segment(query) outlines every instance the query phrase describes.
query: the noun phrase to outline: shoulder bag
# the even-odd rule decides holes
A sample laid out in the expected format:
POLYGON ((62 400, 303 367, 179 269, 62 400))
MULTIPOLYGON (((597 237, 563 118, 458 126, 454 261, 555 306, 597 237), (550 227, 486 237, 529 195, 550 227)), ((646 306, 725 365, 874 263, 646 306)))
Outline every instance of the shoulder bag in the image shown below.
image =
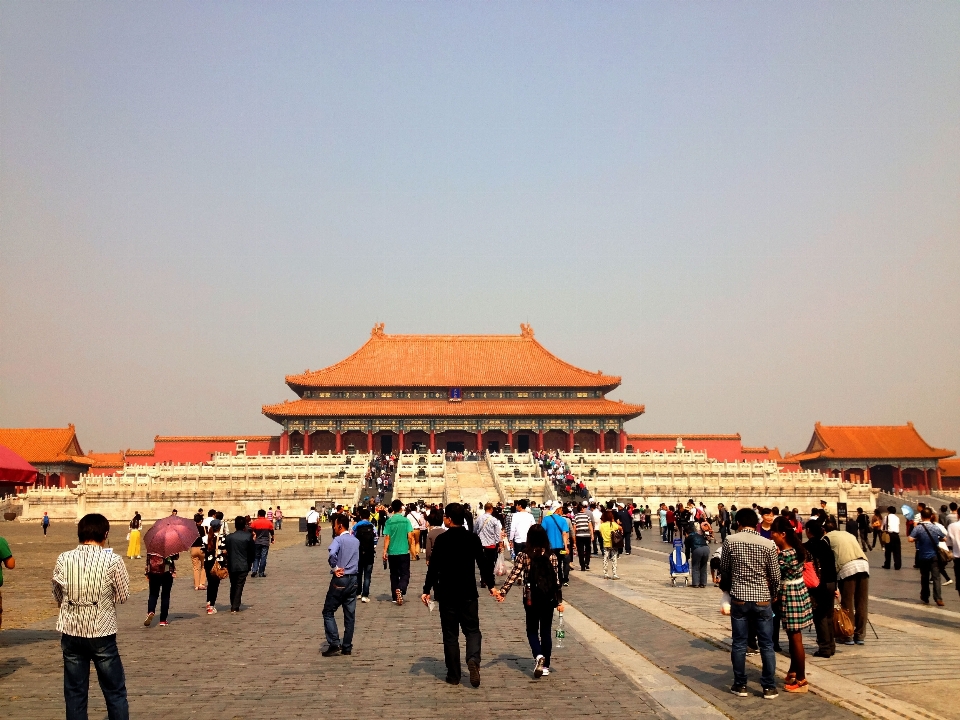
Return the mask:
POLYGON ((847 610, 842 605, 838 604, 835 606, 834 619, 834 630, 835 636, 846 638, 852 637, 854 633, 854 624, 847 610))
POLYGON ((806 560, 803 565, 803 579, 805 584, 808 589, 814 589, 819 587, 820 582, 819 571, 815 559, 806 560))
POLYGON ((934 545, 938 560, 940 564, 945 565, 951 562, 953 558, 952 552, 943 545, 941 540, 936 542, 929 531, 928 525, 926 523, 922 525, 929 538, 934 545))
POLYGON ((884 546, 890 542, 890 534, 888 531, 888 519, 889 518, 885 517, 882 527, 883 529, 881 533, 880 540, 882 545, 884 546))

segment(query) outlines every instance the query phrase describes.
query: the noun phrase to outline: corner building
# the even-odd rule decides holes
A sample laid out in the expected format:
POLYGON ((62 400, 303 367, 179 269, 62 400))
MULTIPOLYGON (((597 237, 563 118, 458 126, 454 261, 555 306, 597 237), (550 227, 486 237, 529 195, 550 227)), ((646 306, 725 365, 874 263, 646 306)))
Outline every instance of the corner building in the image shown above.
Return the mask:
POLYGON ((374 326, 369 340, 352 355, 333 366, 284 378, 299 399, 262 407, 262 413, 281 425, 280 454, 338 453, 353 447, 359 452, 387 453, 423 447, 432 451, 527 450, 554 449, 572 451, 576 444, 584 451, 625 451, 627 441, 623 423, 644 413, 644 406, 606 399, 606 394, 618 387, 622 378, 580 369, 556 357, 536 341, 530 325, 521 325, 521 335, 387 335, 382 324, 374 326))

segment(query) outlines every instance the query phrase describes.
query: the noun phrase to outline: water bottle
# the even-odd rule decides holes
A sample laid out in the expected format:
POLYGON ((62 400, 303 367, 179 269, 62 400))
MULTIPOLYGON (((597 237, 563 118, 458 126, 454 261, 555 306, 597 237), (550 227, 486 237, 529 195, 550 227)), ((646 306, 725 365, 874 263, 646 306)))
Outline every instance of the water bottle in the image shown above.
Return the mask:
POLYGON ((563 613, 558 611, 559 619, 555 633, 556 642, 554 646, 558 649, 563 648, 563 642, 565 635, 563 613))

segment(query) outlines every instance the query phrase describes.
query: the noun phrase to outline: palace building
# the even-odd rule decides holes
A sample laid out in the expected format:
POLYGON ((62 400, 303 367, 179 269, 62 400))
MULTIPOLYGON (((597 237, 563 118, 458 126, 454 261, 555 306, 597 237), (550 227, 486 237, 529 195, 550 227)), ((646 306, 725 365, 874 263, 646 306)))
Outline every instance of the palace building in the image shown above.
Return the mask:
POLYGON ((806 451, 787 457, 805 468, 841 478, 847 482, 865 484, 888 491, 904 490, 925 493, 942 489, 940 462, 955 455, 955 451, 931 446, 919 434, 911 421, 902 426, 827 426, 818 422, 806 451))
POLYGON ((359 452, 392 452, 417 448, 446 451, 513 450, 520 452, 544 448, 572 451, 576 445, 583 452, 625 451, 627 440, 623 423, 642 414, 645 407, 609 399, 605 396, 620 385, 621 377, 580 369, 556 357, 535 340, 531 326, 522 324, 520 335, 387 335, 381 322, 373 328, 370 339, 352 355, 329 367, 286 377, 286 383, 300 398, 262 407, 262 413, 281 425, 279 454, 339 453, 352 448, 359 452))

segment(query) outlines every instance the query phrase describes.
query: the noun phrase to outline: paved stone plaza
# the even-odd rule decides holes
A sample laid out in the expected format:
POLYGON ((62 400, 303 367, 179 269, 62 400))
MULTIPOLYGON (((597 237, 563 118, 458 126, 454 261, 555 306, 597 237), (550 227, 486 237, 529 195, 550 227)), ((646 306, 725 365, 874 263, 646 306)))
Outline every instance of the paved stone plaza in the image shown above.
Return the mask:
MULTIPOLYGON (((481 596, 481 625, 484 635, 482 687, 471 689, 465 676, 460 688, 445 685, 438 617, 417 601, 425 569, 424 562, 415 563, 408 601, 402 608, 389 603, 387 574, 376 565, 371 604, 359 604, 355 649, 352 657, 320 658, 323 640, 320 610, 328 579, 325 550, 296 544, 271 552, 267 578, 248 581, 243 612, 233 617, 225 611, 226 585, 221 589, 221 612, 211 617, 203 613, 203 593, 194 591, 185 566, 174 588, 170 627, 142 627, 147 595, 141 590, 120 608, 121 644, 133 717, 315 717, 335 710, 340 717, 449 718, 464 712, 522 718, 561 714, 565 717, 759 718, 950 717, 949 694, 960 676, 952 674, 960 652, 950 651, 948 637, 960 630, 960 603, 952 586, 944 590, 949 609, 935 611, 916 605, 915 571, 904 569, 896 581, 877 568, 872 593, 893 599, 872 601, 872 618, 881 642, 870 636, 866 647, 842 648, 834 658, 823 662, 808 656, 808 675, 817 693, 779 696, 775 701, 730 696, 729 623, 718 612, 719 591, 670 587, 662 547, 648 532, 640 549, 620 560, 621 582, 603 582, 596 558, 590 574, 572 573, 565 645, 554 653, 555 675, 533 682, 518 592, 501 605, 481 596), (941 661, 935 682, 926 681, 926 671, 903 661, 933 642, 941 661)), ((0 717, 62 718, 62 667, 54 618, 50 618, 0 633, 0 717)), ((91 693, 91 718, 105 717, 105 707, 95 681, 91 693)), ((751 689, 759 693, 759 668, 750 669, 751 689)), ((807 653, 815 649, 810 635, 807 653)))

